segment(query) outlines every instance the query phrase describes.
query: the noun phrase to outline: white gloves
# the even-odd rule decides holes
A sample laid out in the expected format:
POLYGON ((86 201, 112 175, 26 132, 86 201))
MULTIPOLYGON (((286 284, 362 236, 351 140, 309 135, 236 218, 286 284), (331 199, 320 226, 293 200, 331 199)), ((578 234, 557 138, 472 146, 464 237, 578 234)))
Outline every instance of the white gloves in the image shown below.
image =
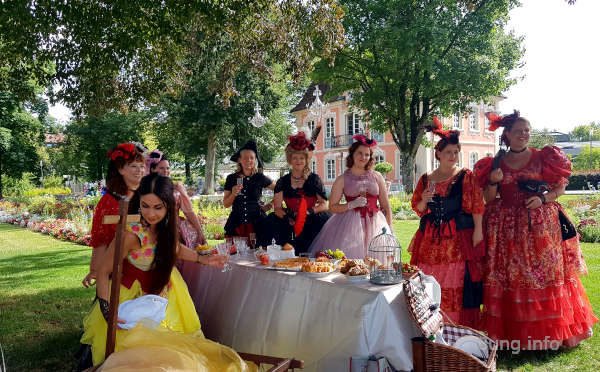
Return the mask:
POLYGON ((361 196, 347 203, 349 211, 351 209, 353 209, 363 207, 367 205, 367 201, 366 197, 361 196))

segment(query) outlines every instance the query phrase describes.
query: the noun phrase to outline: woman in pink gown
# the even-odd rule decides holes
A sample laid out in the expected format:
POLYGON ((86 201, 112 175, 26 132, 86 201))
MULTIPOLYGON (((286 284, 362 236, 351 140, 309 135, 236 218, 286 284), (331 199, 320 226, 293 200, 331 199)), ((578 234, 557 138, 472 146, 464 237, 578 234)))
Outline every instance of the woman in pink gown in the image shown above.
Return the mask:
POLYGON ((347 170, 334 181, 329 202, 330 210, 334 215, 329 219, 311 245, 309 250, 314 257, 319 251, 330 249, 342 249, 348 258, 363 258, 368 255, 368 249, 371 239, 382 232, 385 227, 386 233, 391 233, 391 212, 385 182, 381 174, 372 170, 374 162, 373 149, 377 142, 362 135, 354 135, 355 142, 350 146, 346 160, 347 170), (343 195, 346 203, 340 203, 343 195))

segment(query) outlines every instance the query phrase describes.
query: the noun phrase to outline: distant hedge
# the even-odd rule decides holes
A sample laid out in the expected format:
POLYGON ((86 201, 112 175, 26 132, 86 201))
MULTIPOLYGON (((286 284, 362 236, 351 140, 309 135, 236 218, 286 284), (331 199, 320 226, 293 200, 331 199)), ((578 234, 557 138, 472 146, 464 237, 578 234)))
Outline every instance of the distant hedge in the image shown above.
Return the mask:
POLYGON ((582 173, 572 174, 569 178, 569 185, 567 186, 567 190, 584 190, 582 189, 588 190, 588 182, 597 189, 600 182, 600 173, 595 172, 593 173, 582 173))

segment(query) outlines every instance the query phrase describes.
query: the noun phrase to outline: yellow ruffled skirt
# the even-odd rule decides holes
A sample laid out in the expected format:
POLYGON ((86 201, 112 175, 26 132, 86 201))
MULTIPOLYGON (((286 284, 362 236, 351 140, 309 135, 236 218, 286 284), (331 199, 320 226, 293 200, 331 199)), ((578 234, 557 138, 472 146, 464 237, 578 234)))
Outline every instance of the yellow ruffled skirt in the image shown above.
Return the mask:
MULTIPOLYGON (((200 322, 186 284, 175 267, 172 272, 167 293, 168 304, 165 318, 157 328, 152 329, 140 324, 129 330, 117 330, 115 351, 102 366, 102 371, 123 371, 132 369, 182 371, 192 371, 196 370, 209 371, 248 371, 248 367, 234 350, 205 338, 200 329, 200 322)), ((80 343, 91 345, 94 366, 101 364, 105 358, 107 324, 101 313, 98 303, 95 303, 91 311, 83 320, 84 332, 80 343)), ((142 290, 139 282, 135 281, 129 289, 121 285, 119 303, 139 297, 145 294, 142 290)))

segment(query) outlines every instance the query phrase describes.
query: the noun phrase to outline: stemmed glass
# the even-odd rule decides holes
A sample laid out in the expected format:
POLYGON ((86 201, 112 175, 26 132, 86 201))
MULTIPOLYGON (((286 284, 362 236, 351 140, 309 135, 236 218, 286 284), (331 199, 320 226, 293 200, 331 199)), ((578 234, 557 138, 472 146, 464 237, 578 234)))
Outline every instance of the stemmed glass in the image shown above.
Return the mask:
POLYGON ((255 249, 256 247, 256 241, 257 243, 256 237, 256 233, 249 233, 249 237, 248 240, 251 249, 255 249))
POLYGON ((226 272, 231 270, 232 268, 230 264, 229 265, 230 253, 230 245, 227 243, 221 243, 217 245, 217 250, 219 255, 225 257, 225 263, 223 268, 220 272, 226 272))
POLYGON ((434 193, 435 191, 436 182, 432 180, 429 180, 427 188, 427 191, 430 192, 434 193))
POLYGON ((368 186, 366 181, 365 180, 361 180, 360 182, 359 180, 358 190, 359 188, 359 195, 366 198, 368 186))

